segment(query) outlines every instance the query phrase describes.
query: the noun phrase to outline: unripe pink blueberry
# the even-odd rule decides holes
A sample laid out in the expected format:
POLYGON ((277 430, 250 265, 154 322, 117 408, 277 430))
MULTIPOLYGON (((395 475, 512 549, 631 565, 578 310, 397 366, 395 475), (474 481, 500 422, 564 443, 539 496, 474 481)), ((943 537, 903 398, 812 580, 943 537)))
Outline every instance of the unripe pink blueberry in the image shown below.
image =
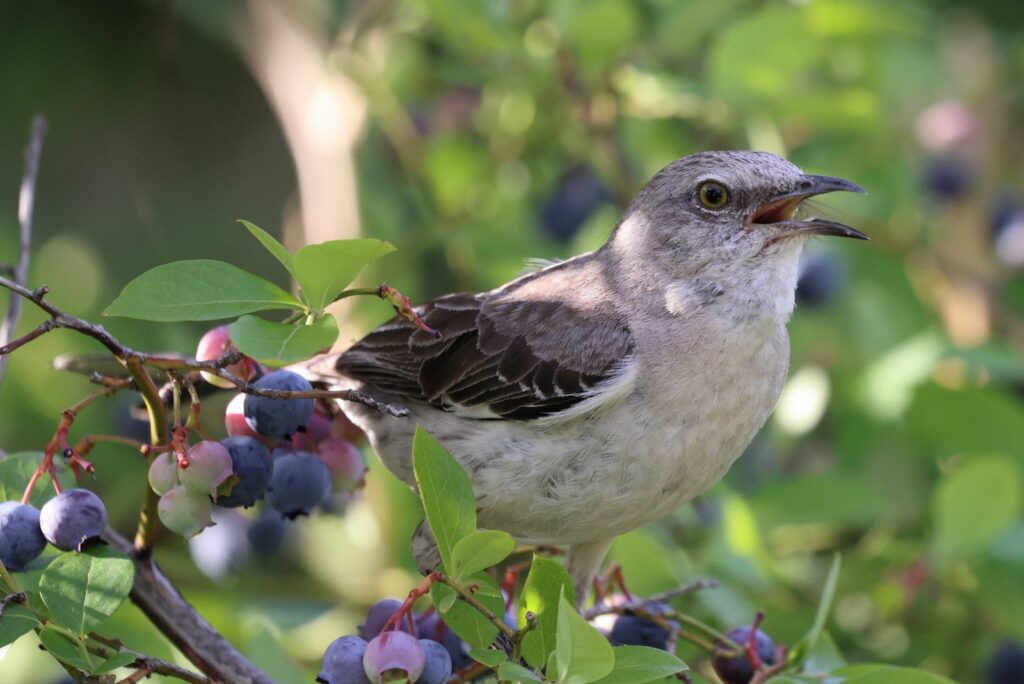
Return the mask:
POLYGON ((162 495, 179 484, 177 459, 173 453, 157 453, 151 463, 148 472, 148 481, 155 494, 162 495))
MULTIPOLYGON (((197 347, 196 356, 197 361, 217 361, 226 351, 237 351, 230 339, 228 325, 222 325, 207 331, 200 340, 197 347)), ((248 380, 253 363, 246 357, 237 363, 229 365, 224 369, 244 380, 248 380)), ((217 387, 229 389, 235 386, 230 381, 208 372, 203 371, 201 375, 205 381, 217 387)))
POLYGON ((422 646, 417 638, 403 631, 390 630, 382 633, 370 640, 363 656, 363 665, 365 673, 373 684, 380 684, 385 681, 390 681, 396 673, 404 673, 408 682, 416 682, 424 670, 425 654, 422 646))
POLYGON ((231 455, 225 447, 217 441, 205 440, 192 446, 187 454, 189 464, 187 468, 179 468, 178 477, 182 485, 191 492, 213 496, 217 495, 217 490, 233 472, 231 455))
POLYGON ((208 494, 192 493, 183 485, 179 485, 161 496, 158 503, 158 516, 165 526, 172 531, 185 537, 191 537, 197 534, 205 528, 212 524, 212 502, 208 494))
POLYGON ((319 454, 330 472, 336 491, 345 492, 353 492, 363 487, 365 483, 365 477, 367 469, 361 451, 347 440, 333 438, 320 442, 319 447, 319 454))

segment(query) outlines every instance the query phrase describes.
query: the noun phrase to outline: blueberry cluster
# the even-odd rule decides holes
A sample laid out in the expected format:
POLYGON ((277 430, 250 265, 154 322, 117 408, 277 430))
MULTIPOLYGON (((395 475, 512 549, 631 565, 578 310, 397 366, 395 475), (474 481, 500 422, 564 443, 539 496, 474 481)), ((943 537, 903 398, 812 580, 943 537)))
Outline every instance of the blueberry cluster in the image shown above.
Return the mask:
POLYGON ((42 553, 48 542, 57 548, 66 551, 79 551, 87 544, 99 538, 107 523, 107 512, 101 500, 93 492, 83 489, 70 489, 50 499, 40 510, 30 505, 12 501, 0 503, 0 560, 8 570, 20 571, 42 553))
POLYGON ((413 617, 412 625, 404 618, 393 625, 388 624, 402 606, 402 602, 395 599, 384 599, 370 607, 365 621, 358 629, 358 636, 352 635, 342 636, 330 644, 324 655, 322 668, 316 680, 322 684, 377 684, 397 678, 417 684, 442 684, 448 681, 453 671, 469 665, 472 661, 468 655, 468 647, 432 612, 413 617))
MULTIPOLYGON (((224 419, 230 437, 218 442, 206 440, 192 445, 184 455, 170 453, 157 455, 150 464, 149 484, 160 497, 158 513, 167 528, 186 537, 193 537, 212 524, 215 507, 229 508, 250 507, 263 499, 269 508, 288 519, 310 515, 317 507, 330 507, 332 493, 342 497, 349 496, 364 485, 366 469, 361 452, 352 442, 357 430, 343 415, 329 416, 310 398, 288 399, 239 394, 228 406, 224 419)), ((308 381, 292 371, 280 370, 264 375, 255 383, 257 387, 270 390, 307 391, 311 389, 308 381)))

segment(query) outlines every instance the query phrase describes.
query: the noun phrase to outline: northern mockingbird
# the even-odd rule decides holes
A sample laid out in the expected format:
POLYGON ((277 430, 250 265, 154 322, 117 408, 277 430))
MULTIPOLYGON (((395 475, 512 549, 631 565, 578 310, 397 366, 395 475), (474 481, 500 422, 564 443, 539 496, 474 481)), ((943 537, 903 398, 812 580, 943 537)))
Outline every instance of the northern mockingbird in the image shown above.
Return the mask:
MULTIPOLYGON (((716 483, 747 446, 775 406, 788 369, 789 343, 785 325, 793 310, 798 260, 804 241, 816 234, 868 239, 859 231, 828 219, 794 219, 798 205, 808 197, 832 191, 864 191, 843 179, 803 174, 797 166, 767 152, 725 151, 694 154, 669 164, 640 191, 605 244, 597 250, 540 269, 486 293, 444 295, 415 309, 426 324, 443 334, 436 339, 400 316, 377 328, 345 352, 319 361, 312 369, 331 385, 357 388, 373 397, 409 407, 413 416, 398 419, 346 401, 342 409, 366 434, 387 468, 414 487, 410 443, 417 423, 433 434, 465 469, 474 487, 481 526, 509 531, 520 543, 569 546, 567 564, 580 604, 614 538, 672 511, 716 483)), ((424 525, 412 543, 422 566, 435 564, 424 525)))

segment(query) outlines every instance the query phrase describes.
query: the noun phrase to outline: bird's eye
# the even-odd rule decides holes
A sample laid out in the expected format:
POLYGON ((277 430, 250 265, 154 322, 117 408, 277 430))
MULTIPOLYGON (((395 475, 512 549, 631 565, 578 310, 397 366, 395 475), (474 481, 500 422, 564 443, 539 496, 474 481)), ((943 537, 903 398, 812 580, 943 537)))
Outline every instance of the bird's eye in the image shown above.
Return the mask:
POLYGON ((701 203, 706 207, 712 209, 720 209, 728 203, 729 199, 729 193, 727 187, 717 182, 709 181, 702 184, 699 189, 698 194, 701 203))

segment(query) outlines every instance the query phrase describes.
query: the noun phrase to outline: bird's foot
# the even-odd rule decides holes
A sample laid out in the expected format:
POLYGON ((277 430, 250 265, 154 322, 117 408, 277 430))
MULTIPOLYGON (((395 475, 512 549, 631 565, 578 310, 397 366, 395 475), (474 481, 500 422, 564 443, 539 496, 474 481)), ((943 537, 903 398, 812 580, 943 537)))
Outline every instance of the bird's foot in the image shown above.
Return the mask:
POLYGON ((616 585, 617 585, 626 602, 631 604, 637 601, 627 587, 621 566, 618 562, 613 562, 604 573, 595 576, 593 583, 596 603, 603 602, 607 596, 613 593, 616 585))

